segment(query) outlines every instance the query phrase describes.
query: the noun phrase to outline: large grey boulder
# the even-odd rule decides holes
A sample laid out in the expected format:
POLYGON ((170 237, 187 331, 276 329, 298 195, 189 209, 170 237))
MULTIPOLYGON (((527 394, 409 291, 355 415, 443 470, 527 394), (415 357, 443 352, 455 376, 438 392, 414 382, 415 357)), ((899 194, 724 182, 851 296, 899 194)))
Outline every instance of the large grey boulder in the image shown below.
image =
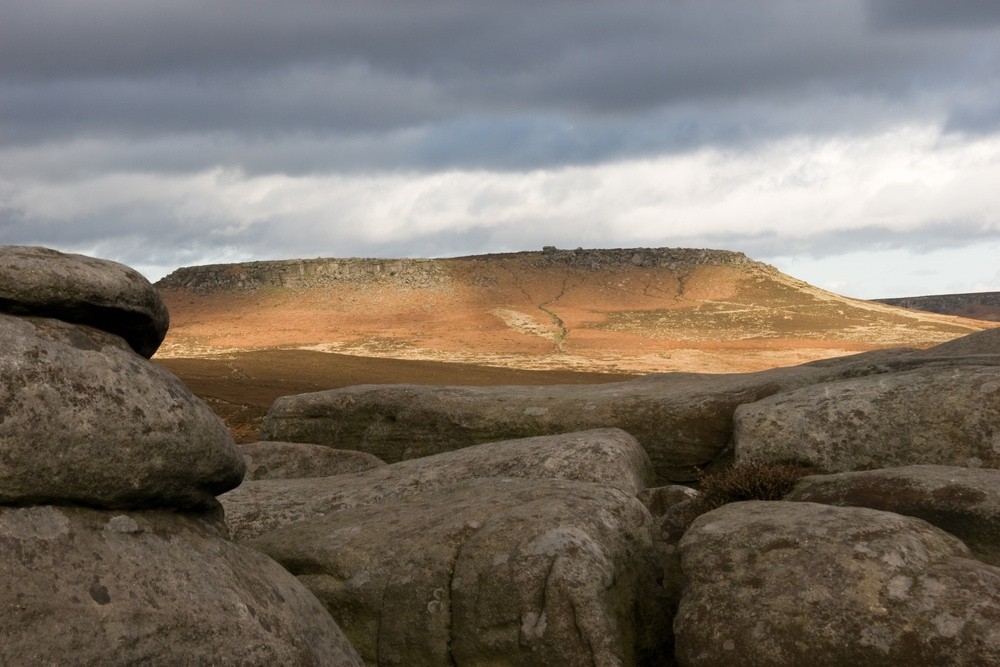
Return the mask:
POLYGON ((843 506, 867 507, 920 518, 962 539, 976 557, 991 565, 1000 566, 1000 470, 928 465, 917 465, 904 467, 803 477, 785 499, 791 501, 810 502, 843 506))
POLYGON ((324 478, 246 481, 238 488, 220 497, 234 539, 248 539, 294 522, 348 509, 379 506, 389 501, 408 498, 470 479, 496 477, 513 477, 535 479, 562 479, 597 483, 617 488, 632 496, 636 495, 652 477, 649 459, 634 438, 617 429, 600 429, 584 432, 489 443, 442 454, 401 462, 357 473, 324 478))
POLYGON ((1000 365, 935 366, 888 374, 830 382, 783 393, 736 409, 734 425, 735 452, 737 459, 764 461, 799 461, 813 466, 822 473, 922 464, 996 467, 1000 462, 1000 365))
POLYGON ((624 429, 644 443, 660 477, 690 479, 697 476, 695 467, 713 458, 728 440, 733 412, 739 404, 767 396, 778 389, 770 384, 722 388, 711 376, 684 374, 668 382, 635 381, 585 386, 434 387, 410 385, 384 386, 359 386, 276 399, 262 426, 263 439, 310 442, 370 452, 389 463, 436 454, 486 442, 611 427, 624 429))
POLYGON ((694 482, 708 463, 729 455, 734 413, 739 406, 806 386, 849 378, 902 372, 919 368, 958 368, 973 364, 1000 366, 1000 355, 956 355, 902 349, 877 351, 756 373, 722 375, 675 373, 648 376, 624 382, 595 385, 480 387, 379 386, 367 385, 278 398, 261 426, 264 439, 323 444, 340 448, 367 451, 390 463, 452 450, 484 442, 608 427, 620 428, 635 436, 648 452, 660 482, 694 482))
POLYGON ((0 246, 0 311, 10 314, 56 318, 64 321, 92 326, 121 336, 142 356, 151 357, 165 337, 169 322, 168 312, 157 291, 141 274, 126 266, 110 261, 73 254, 67 254, 46 248, 17 246, 0 246))
POLYGON ((96 329, 45 318, 22 318, 0 314, 0 480, 0 504, 80 504, 95 507, 164 507, 195 508, 215 505, 214 496, 238 485, 244 473, 244 462, 220 419, 174 376, 134 353, 120 337, 96 329))
POLYGON ((223 526, 209 516, 179 514, 167 511, 117 512, 67 507, 41 506, 22 508, 0 507, 0 560, 3 564, 3 584, 0 589, 0 664, 9 665, 283 665, 361 665, 357 655, 322 605, 289 574, 264 555, 224 540, 223 526))
POLYGON ((246 480, 269 479, 285 479, 323 477, 362 471, 386 465, 385 463, 373 455, 363 452, 335 449, 330 447, 305 443, 293 443, 261 441, 237 446, 246 461, 246 480))
POLYGON ((370 452, 389 463, 426 456, 486 442, 609 427, 621 428, 638 439, 647 451, 660 481, 694 481, 702 467, 721 454, 731 439, 733 414, 737 407, 782 391, 833 377, 883 372, 912 363, 909 349, 869 353, 825 365, 807 365, 759 373, 723 375, 677 373, 649 376, 625 382, 594 385, 478 387, 381 386, 367 385, 278 398, 261 426, 264 439, 315 443, 370 452))
POLYGON ((249 543, 292 571, 325 604, 368 665, 628 665, 662 659, 670 639, 669 619, 659 597, 658 569, 651 549, 649 515, 635 497, 605 486, 569 481, 496 478, 471 480, 402 500, 388 500, 378 505, 318 516, 266 534, 249 543))
POLYGON ((677 662, 681 665, 810 665, 814 666, 993 665, 1000 663, 1000 570, 972 559, 960 540, 918 519, 864 508, 845 508, 805 503, 752 501, 728 505, 697 518, 680 543, 685 584, 675 623, 677 662))

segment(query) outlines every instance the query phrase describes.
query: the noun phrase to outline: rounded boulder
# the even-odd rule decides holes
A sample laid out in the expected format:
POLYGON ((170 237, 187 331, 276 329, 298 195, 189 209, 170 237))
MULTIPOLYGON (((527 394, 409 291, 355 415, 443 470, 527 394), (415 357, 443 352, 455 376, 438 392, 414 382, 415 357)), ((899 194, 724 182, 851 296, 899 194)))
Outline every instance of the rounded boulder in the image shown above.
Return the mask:
POLYGON ((108 508, 163 507, 190 508, 214 506, 215 496, 237 486, 244 476, 244 461, 222 421, 174 376, 132 352, 121 338, 92 328, 44 318, 22 318, 0 315, 0 468, 0 503, 13 504, 69 503, 108 508))
POLYGON ((17 315, 49 317, 73 323, 89 325, 122 336, 137 353, 149 358, 153 355, 165 337, 169 324, 168 310, 156 290, 139 272, 119 263, 38 247, 0 246, 0 312, 17 315))

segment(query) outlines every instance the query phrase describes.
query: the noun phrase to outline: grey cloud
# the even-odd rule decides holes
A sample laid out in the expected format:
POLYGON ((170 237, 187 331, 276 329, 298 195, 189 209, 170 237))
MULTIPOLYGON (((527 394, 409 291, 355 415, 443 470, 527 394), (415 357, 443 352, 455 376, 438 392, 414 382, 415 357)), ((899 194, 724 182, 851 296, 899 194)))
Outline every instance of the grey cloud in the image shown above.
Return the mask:
POLYGON ((910 29, 933 29, 950 28, 983 29, 1000 24, 1000 4, 993 0, 872 0, 870 8, 874 23, 883 28, 910 29))
MULTIPOLYGON (((833 3, 723 1, 715 3, 639 0, 616 3, 546 1, 494 3, 440 0, 405 3, 347 0, 335 3, 304 0, 245 3, 233 0, 133 3, 119 0, 31 2, 10 0, 0 27, 0 142, 6 145, 33 144, 61 137, 120 135, 135 137, 234 132, 253 141, 277 134, 357 135, 414 130, 426 132, 431 143, 400 157, 405 168, 425 155, 431 165, 487 164, 498 143, 511 149, 493 165, 571 163, 685 146, 671 136, 687 120, 685 107, 700 106, 698 128, 681 139, 696 143, 740 141, 732 123, 711 124, 718 108, 757 103, 763 113, 745 119, 746 135, 760 136, 765 117, 791 102, 835 95, 893 99, 901 116, 923 95, 946 107, 956 88, 981 86, 983 66, 968 65, 969 53, 998 53, 997 33, 961 38, 873 34, 861 0, 833 3), (469 119, 509 118, 496 123, 490 131, 474 130, 466 152, 432 138, 470 125, 469 119), (671 115, 664 139, 652 132, 621 131, 621 127, 671 115), (545 124, 552 118, 590 133, 584 138, 545 124), (555 132, 546 156, 532 127, 555 132), (915 93, 915 80, 932 82, 915 93)), ((821 116, 843 129, 864 121, 816 103, 786 125, 792 134, 821 116)))
POLYGON ((743 251, 752 257, 765 258, 784 256, 806 256, 814 258, 824 258, 865 251, 873 252, 905 249, 918 253, 928 253, 947 248, 963 248, 983 242, 993 242, 1000 239, 1000 225, 995 221, 973 220, 951 220, 930 222, 908 230, 893 229, 875 226, 827 231, 819 233, 797 236, 772 232, 752 234, 711 235, 699 238, 706 243, 743 251))

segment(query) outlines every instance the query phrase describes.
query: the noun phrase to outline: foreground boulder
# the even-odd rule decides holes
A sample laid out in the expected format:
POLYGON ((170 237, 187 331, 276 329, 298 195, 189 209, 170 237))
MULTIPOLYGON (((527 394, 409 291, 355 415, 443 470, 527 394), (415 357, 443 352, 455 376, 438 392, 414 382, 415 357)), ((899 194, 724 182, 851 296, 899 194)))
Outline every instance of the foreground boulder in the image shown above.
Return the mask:
POLYGON ((928 465, 904 467, 803 477, 785 499, 791 501, 810 502, 844 506, 867 507, 920 518, 962 539, 976 557, 991 565, 1000 565, 1000 470, 928 465))
POLYGON ((918 519, 864 508, 844 508, 806 503, 756 501, 731 504, 697 518, 680 543, 685 586, 675 622, 677 662, 681 665, 886 665, 1000 665, 1000 570, 973 559, 960 540, 918 519))
POLYGON ((243 475, 245 465, 228 432, 215 414, 174 376, 135 354, 119 337, 92 328, 44 318, 20 318, 0 314, 0 447, 5 463, 0 469, 0 503, 69 503, 112 508, 166 507, 195 508, 215 505, 215 495, 238 485, 243 475))
POLYGON ((69 507, 42 506, 23 508, 0 507, 0 559, 4 563, 0 602, 0 664, 149 665, 359 665, 355 652, 321 604, 290 575, 264 555, 226 541, 221 520, 210 515, 180 515, 169 511, 111 512, 69 507))
POLYGON ((114 262, 37 247, 0 246, 0 311, 14 315, 48 317, 99 328, 122 337, 141 356, 151 357, 165 337, 169 322, 168 312, 156 289, 137 271, 114 262))
POLYGON ((1000 365, 966 365, 935 367, 830 382, 786 392, 736 409, 734 425, 735 452, 737 459, 802 462, 826 473, 921 464, 994 467, 1000 464, 1000 365))
POLYGON ((342 450, 324 446, 305 443, 291 443, 262 441, 237 446, 245 460, 247 468, 245 480, 305 478, 324 477, 361 471, 386 465, 383 461, 368 453, 348 450, 342 450))
POLYGON ((670 643, 670 626, 657 581, 659 572, 651 544, 649 515, 636 497, 602 485, 556 480, 493 478, 470 480, 405 499, 390 499, 375 505, 307 519, 256 538, 249 543, 274 558, 292 572, 323 601, 367 663, 384 665, 513 664, 536 665, 604 665, 661 664, 670 643))
MULTIPOLYGON (((97 260, 64 260, 59 253, 0 251, 0 283, 9 285, 0 309, 32 316, 0 315, 0 581, 0 665, 274 664, 359 665, 359 658, 325 610, 301 584, 264 556, 229 542, 216 495, 240 484, 245 464, 222 422, 178 380, 135 352, 155 350, 147 331, 150 317, 119 317, 113 290, 103 291, 102 278, 119 275, 124 268, 97 260), (10 284, 24 278, 28 295, 10 295, 10 284)), ((121 296, 123 312, 134 312, 129 295, 121 296)))
POLYGON ((240 487, 222 496, 227 522, 235 539, 248 539, 294 522, 348 509, 380 506, 389 501, 409 498, 465 480, 494 477, 513 477, 533 479, 561 479, 596 483, 616 488, 634 497, 652 477, 649 459, 637 441, 618 429, 598 429, 584 432, 489 443, 442 454, 406 461, 351 474, 325 478, 245 481, 240 487))

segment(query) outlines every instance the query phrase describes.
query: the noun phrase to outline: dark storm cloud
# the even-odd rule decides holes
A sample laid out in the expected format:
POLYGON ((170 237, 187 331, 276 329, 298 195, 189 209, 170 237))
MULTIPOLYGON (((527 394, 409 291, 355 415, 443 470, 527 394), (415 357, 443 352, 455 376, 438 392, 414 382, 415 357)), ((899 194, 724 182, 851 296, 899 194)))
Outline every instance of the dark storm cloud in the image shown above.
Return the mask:
MULTIPOLYGON (((59 138, 124 136, 130 138, 228 133, 245 139, 246 154, 214 154, 210 140, 192 156, 204 166, 223 162, 250 167, 263 156, 252 149, 294 135, 367 141, 375 166, 480 166, 510 168, 610 159, 717 142, 740 142, 811 130, 820 116, 832 132, 867 122, 823 103, 833 94, 892 100, 896 114, 933 114, 956 87, 982 84, 990 63, 964 65, 969 53, 997 53, 996 35, 984 30, 960 38, 885 30, 883 26, 910 16, 901 4, 879 0, 870 9, 862 2, 804 3, 797 0, 694 2, 676 0, 608 2, 423 0, 419 2, 272 0, 250 3, 233 0, 150 2, 5 0, 0 30, 0 145, 30 145, 59 138), (418 131, 423 137, 393 151, 378 150, 382 132, 418 131), (796 116, 781 113, 782 108, 801 99, 817 103, 796 116), (744 104, 741 119, 726 118, 725 108, 744 104), (938 83, 915 93, 914 81, 922 77, 938 83), (769 119, 781 114, 780 129, 769 119)), ((350 161, 317 161, 303 141, 301 163, 286 153, 272 170, 345 169, 350 161)), ((930 3, 915 3, 922 25, 935 26, 930 3)), ((961 131, 968 115, 955 114, 952 123, 961 131)))

